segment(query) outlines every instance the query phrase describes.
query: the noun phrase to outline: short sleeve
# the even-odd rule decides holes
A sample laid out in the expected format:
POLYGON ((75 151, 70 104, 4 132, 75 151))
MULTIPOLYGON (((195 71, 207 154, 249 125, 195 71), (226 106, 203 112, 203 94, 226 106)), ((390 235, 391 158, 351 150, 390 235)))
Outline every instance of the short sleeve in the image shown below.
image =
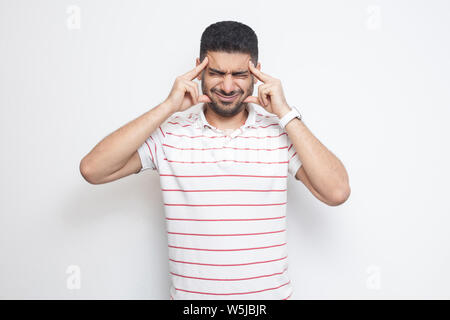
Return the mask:
POLYGON ((288 148, 288 171, 294 178, 299 168, 301 167, 302 163, 299 158, 299 157, 291 140, 287 136, 288 148))
POLYGON ((162 156, 162 145, 165 137, 165 133, 163 131, 162 127, 160 126, 151 134, 137 150, 141 161, 142 167, 138 173, 148 169, 157 170, 159 173, 159 168, 160 158, 158 158, 162 156))

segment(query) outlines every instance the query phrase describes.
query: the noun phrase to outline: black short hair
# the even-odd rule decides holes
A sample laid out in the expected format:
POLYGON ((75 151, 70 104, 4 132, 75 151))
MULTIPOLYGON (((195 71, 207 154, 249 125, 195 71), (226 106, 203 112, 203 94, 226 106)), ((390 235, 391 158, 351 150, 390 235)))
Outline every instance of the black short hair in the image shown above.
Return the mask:
POLYGON ((208 51, 222 51, 230 53, 238 52, 241 53, 250 53, 251 59, 255 66, 257 65, 258 57, 258 42, 256 33, 248 26, 242 23, 235 21, 221 21, 210 25, 204 31, 201 37, 200 52, 200 60, 202 62, 208 51))

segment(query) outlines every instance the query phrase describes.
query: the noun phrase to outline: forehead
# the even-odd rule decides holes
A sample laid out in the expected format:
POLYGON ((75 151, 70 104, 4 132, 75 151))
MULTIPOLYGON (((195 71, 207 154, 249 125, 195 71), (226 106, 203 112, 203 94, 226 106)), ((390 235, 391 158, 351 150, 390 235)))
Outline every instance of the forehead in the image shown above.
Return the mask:
POLYGON ((220 52, 215 51, 207 53, 208 59, 208 68, 212 68, 224 72, 235 72, 244 71, 248 70, 248 61, 251 59, 250 54, 242 53, 236 53, 220 52))

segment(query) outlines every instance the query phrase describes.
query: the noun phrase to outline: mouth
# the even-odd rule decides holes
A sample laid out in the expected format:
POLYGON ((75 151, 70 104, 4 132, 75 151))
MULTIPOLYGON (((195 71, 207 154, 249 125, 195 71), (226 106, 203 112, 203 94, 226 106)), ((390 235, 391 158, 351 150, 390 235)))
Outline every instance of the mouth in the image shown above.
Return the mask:
POLYGON ((236 98, 240 96, 240 94, 238 93, 232 96, 223 96, 219 94, 216 92, 214 93, 221 101, 226 102, 233 102, 236 98))

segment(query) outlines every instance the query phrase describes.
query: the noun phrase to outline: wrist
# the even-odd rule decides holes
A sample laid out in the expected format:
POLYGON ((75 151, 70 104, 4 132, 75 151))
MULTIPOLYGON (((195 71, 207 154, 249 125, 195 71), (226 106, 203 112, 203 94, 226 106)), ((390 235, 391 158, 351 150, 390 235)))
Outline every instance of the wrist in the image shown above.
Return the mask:
POLYGON ((175 107, 173 103, 172 104, 170 100, 165 100, 165 101, 161 103, 158 107, 159 107, 164 110, 167 114, 168 117, 177 112, 178 112, 175 107))
POLYGON ((286 105, 282 107, 280 112, 277 113, 278 118, 281 119, 281 118, 292 110, 292 108, 287 105, 286 105))
POLYGON ((302 117, 297 107, 293 106, 289 112, 285 113, 284 114, 279 120, 279 124, 281 128, 285 129, 286 125, 296 118, 300 120, 302 120, 302 117))

